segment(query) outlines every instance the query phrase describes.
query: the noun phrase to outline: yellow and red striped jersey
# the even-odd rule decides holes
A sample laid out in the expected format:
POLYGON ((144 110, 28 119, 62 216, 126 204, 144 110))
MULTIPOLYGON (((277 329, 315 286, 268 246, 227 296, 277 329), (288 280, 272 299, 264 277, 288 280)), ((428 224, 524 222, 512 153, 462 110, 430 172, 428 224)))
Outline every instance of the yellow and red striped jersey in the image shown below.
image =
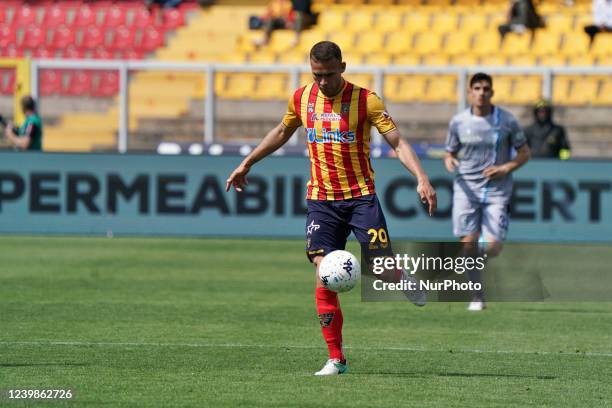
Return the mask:
POLYGON ((308 184, 307 199, 316 200, 340 200, 375 194, 374 175, 370 160, 370 131, 372 126, 376 127, 381 134, 385 134, 397 128, 385 108, 384 103, 375 93, 345 81, 342 90, 334 97, 326 97, 314 82, 296 90, 288 102, 288 110, 283 119, 283 124, 289 128, 304 126, 311 165, 310 169, 311 177, 308 184))

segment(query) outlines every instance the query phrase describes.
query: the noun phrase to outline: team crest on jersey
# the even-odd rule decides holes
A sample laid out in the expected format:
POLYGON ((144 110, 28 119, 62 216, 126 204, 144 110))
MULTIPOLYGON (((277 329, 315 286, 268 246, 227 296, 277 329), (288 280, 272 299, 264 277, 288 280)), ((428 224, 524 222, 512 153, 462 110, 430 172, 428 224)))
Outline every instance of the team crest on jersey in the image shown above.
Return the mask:
POLYGON ((348 114, 350 111, 350 103, 343 103, 341 106, 341 113, 344 114, 348 114))
POLYGON ((307 109, 308 113, 313 113, 314 111, 314 103, 310 102, 309 102, 307 106, 307 109))
POLYGON ((321 327, 328 327, 332 323, 335 313, 331 312, 333 313, 323 313, 318 315, 321 327))

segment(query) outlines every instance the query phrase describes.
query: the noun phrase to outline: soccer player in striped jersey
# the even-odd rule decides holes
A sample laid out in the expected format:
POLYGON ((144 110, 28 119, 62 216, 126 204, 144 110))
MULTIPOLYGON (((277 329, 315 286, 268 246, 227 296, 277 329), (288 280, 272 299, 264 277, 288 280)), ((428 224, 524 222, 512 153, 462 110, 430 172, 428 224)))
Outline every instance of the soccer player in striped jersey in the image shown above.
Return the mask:
MULTIPOLYGON (((437 205, 436 195, 412 148, 403 139, 380 98, 373 92, 344 80, 342 75, 346 67, 339 47, 334 42, 324 41, 314 45, 310 53, 310 63, 314 82, 296 90, 289 99, 288 110, 280 124, 268 133, 262 141, 228 177, 226 191, 232 186, 240 192, 247 183, 246 176, 253 165, 285 144, 300 125, 305 128, 310 164, 311 177, 307 189, 307 219, 306 223, 307 255, 316 268, 318 278, 318 266, 324 255, 338 249, 344 249, 351 230, 359 242, 374 250, 391 251, 386 221, 375 191, 374 172, 370 162, 370 128, 374 125, 395 151, 400 161, 417 179, 417 191, 422 202, 427 204, 431 216, 437 205)), ((344 373, 348 367, 342 348, 342 335, 343 317, 336 293, 325 288, 317 278, 315 294, 317 311, 324 338, 328 346, 329 360, 316 375, 334 375, 344 373)))
MULTIPOLYGON (((494 93, 492 77, 485 73, 476 73, 470 80, 468 93, 471 99, 471 107, 453 117, 450 122, 446 146, 445 167, 451 173, 457 170, 453 192, 453 207, 452 212, 454 234, 464 243, 465 250, 473 254, 481 250, 479 241, 484 242, 486 254, 493 256, 499 254, 508 229, 508 207, 512 191, 512 180, 511 173, 527 162, 531 156, 524 133, 515 117, 509 112, 492 104, 491 99, 494 93), (516 158, 511 152, 516 149, 516 158)), ((467 309, 474 312, 485 308, 483 292, 477 291, 467 309)), ((475 270, 467 272, 471 281, 480 282, 480 272, 475 270)))

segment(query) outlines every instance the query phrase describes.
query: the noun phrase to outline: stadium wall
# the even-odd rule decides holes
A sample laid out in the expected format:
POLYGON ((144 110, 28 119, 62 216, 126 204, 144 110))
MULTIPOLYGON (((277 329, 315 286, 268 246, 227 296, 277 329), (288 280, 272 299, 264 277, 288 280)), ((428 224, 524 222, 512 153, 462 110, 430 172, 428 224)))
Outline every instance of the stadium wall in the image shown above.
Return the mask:
MULTIPOLYGON (((1 152, 0 157, 0 233, 123 235, 163 235, 255 237, 259 236, 304 238, 304 200, 308 165, 307 158, 273 157, 258 164, 251 172, 249 188, 242 194, 224 192, 226 177, 240 161, 240 157, 127 155, 111 154, 55 154, 1 152)), ((612 161, 533 161, 515 174, 515 189, 511 204, 512 217, 509 235, 511 241, 537 241, 612 242, 612 161)), ((439 209, 433 218, 428 217, 414 191, 414 181, 395 159, 376 159, 373 164, 376 171, 377 190, 387 217, 391 237, 405 239, 454 240, 451 234, 451 196, 452 176, 444 170, 441 161, 425 160, 423 164, 439 194, 439 209)))

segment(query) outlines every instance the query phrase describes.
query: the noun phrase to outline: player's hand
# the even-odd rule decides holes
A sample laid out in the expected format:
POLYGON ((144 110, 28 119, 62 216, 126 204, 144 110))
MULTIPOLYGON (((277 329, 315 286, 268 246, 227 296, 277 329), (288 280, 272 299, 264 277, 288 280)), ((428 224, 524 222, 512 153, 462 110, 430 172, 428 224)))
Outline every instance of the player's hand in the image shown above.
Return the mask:
POLYGON ((244 187, 248 185, 248 181, 246 177, 247 173, 249 172, 250 168, 242 164, 235 169, 229 177, 226 182, 226 193, 230 190, 232 184, 237 192, 242 192, 244 187))
POLYGON ((420 180, 417 186, 417 192, 419 195, 421 202, 428 205, 428 212, 431 217, 435 211, 437 207, 437 198, 436 193, 429 181, 430 180, 424 179, 426 180, 420 180))
POLYGON ((495 179, 503 177, 508 174, 508 170, 503 166, 490 166, 483 171, 483 176, 489 179, 495 179))
POLYGON ((444 158, 444 164, 448 172, 452 173, 459 164, 459 162, 456 158, 449 154, 447 154, 444 158))

